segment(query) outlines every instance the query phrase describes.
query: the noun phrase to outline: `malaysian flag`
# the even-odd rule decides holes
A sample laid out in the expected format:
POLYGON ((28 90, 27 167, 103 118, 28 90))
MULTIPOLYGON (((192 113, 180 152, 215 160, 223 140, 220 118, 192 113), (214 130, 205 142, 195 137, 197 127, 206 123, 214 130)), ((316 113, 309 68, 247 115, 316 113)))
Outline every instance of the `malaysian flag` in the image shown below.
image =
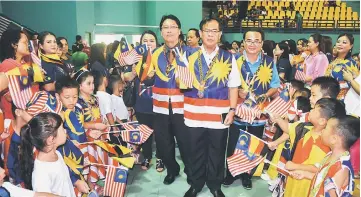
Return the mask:
POLYGON ((265 143, 258 138, 243 130, 240 130, 240 134, 237 143, 234 153, 232 156, 227 158, 228 167, 232 175, 235 176, 249 171, 256 167, 264 160, 264 156, 262 154, 264 153, 265 143))
POLYGON ((123 197, 125 193, 127 179, 128 169, 127 169, 124 167, 122 168, 108 167, 105 181, 104 190, 104 196, 117 197, 123 197))
POLYGON ((34 34, 36 32, 18 23, 2 14, 0 14, 0 38, 5 31, 9 29, 19 29, 24 30, 28 33, 30 34, 34 34))
POLYGON ((264 159, 264 157, 260 156, 256 156, 250 159, 247 155, 246 157, 246 153, 238 153, 240 154, 235 154, 230 157, 227 158, 228 168, 230 172, 234 177, 240 174, 245 173, 250 171, 261 163, 264 159))
POLYGON ((267 107, 265 107, 264 111, 267 113, 277 114, 281 116, 281 117, 287 114, 289 108, 290 108, 291 105, 289 91, 287 88, 280 93, 279 97, 278 97, 272 101, 271 101, 267 107))
POLYGON ((185 52, 181 52, 177 46, 173 51, 175 52, 175 57, 177 65, 176 68, 176 78, 178 78, 180 83, 179 85, 180 89, 188 89, 193 87, 194 76, 189 69, 189 63, 185 55, 185 52))
POLYGON ((252 123, 256 118, 260 118, 262 112, 257 104, 253 99, 249 97, 241 104, 237 106, 235 114, 236 115, 244 121, 248 123, 252 123))
POLYGON ((121 132, 121 135, 125 137, 125 139, 123 138, 124 141, 132 143, 141 144, 145 142, 153 132, 153 129, 149 128, 148 126, 143 124, 139 124, 138 122, 127 122, 129 123, 125 123, 121 126, 126 130, 121 132), (136 139, 138 135, 139 132, 139 137, 140 137, 139 141, 136 139), (131 142, 131 141, 135 141, 136 142, 131 142), (128 140, 130 141, 125 141, 128 140))
POLYGON ((295 79, 297 80, 304 81, 306 80, 306 76, 305 72, 303 68, 304 65, 300 65, 300 64, 296 66, 295 79))
POLYGON ((39 91, 34 94, 29 101, 26 106, 27 113, 28 113, 32 116, 34 116, 40 113, 47 112, 51 112, 59 114, 61 112, 62 108, 62 104, 59 99, 53 96, 48 92, 44 91, 39 91))
POLYGON ((29 77, 27 76, 18 76, 10 75, 9 77, 8 75, 9 87, 9 91, 13 102, 16 107, 20 109, 26 109, 26 105, 31 98, 33 94, 31 87, 31 81, 29 77))
POLYGON ((135 48, 130 50, 129 46, 127 42, 124 38, 122 38, 119 45, 120 52, 118 57, 117 58, 121 66, 130 65, 132 65, 140 61, 143 56, 139 53, 137 52, 141 52, 141 47, 142 49, 143 45, 140 45, 135 48))

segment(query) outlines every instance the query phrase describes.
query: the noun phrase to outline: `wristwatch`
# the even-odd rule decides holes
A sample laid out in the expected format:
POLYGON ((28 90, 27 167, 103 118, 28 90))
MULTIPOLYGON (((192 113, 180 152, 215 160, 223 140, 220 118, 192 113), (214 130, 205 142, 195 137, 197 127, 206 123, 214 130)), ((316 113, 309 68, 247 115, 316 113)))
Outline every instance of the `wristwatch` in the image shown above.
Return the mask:
POLYGON ((237 110, 234 108, 230 108, 229 111, 231 111, 235 112, 237 110))

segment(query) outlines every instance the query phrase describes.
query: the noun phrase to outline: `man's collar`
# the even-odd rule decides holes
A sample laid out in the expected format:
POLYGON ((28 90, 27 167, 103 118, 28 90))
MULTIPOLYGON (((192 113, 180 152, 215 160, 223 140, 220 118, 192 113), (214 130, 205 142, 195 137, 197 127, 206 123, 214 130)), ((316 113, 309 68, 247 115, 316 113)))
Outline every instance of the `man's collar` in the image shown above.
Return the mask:
MULTIPOLYGON (((245 49, 243 52, 243 56, 244 56, 246 61, 249 63, 251 63, 248 58, 248 57, 245 49)), ((260 51, 257 58, 256 62, 255 62, 252 64, 259 62, 261 58, 261 53, 263 52, 260 51)))
POLYGON ((201 48, 203 54, 210 55, 214 55, 219 49, 218 45, 216 45, 216 47, 214 51, 210 54, 208 54, 203 45, 199 48, 201 48))
POLYGON ((169 47, 165 44, 164 43, 164 48, 166 52, 167 53, 173 49, 177 47, 180 48, 180 43, 179 42, 172 48, 169 47))

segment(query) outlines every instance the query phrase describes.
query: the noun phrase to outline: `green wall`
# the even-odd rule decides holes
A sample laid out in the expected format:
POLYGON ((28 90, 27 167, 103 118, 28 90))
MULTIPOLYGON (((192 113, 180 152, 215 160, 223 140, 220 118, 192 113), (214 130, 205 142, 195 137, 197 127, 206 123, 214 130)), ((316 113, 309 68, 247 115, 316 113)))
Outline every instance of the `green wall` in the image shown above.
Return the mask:
MULTIPOLYGON (((305 38, 308 39, 311 34, 303 33, 305 34, 293 33, 275 33, 265 32, 265 39, 268 40, 274 40, 275 42, 279 42, 286 39, 292 39, 296 41, 301 38, 305 38)), ((231 42, 234 40, 240 41, 243 40, 243 34, 241 33, 228 33, 224 35, 226 40, 229 42, 231 42)), ((360 50, 360 34, 353 34, 355 40, 354 41, 354 52, 359 52, 360 50)), ((335 44, 336 41, 339 34, 323 34, 331 37, 334 44, 335 44)))
POLYGON ((53 32, 57 36, 63 36, 69 39, 69 43, 74 42, 77 29, 75 6, 76 2, 74 1, 55 2, 33 1, 2 1, 2 10, 5 15, 14 20, 38 32, 47 30, 53 32))

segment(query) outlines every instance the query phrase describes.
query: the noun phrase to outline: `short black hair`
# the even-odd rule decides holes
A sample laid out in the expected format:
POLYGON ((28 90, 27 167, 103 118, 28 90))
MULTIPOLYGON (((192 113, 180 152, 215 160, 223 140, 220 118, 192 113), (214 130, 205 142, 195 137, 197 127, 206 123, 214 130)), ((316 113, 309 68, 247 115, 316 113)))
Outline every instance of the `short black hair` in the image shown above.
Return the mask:
POLYGON ((171 15, 163 15, 161 19, 159 27, 161 31, 162 29, 162 27, 165 20, 169 19, 175 21, 179 29, 181 29, 181 23, 179 19, 174 15, 170 14, 171 15))
POLYGON ((206 18, 201 21, 199 25, 199 29, 203 31, 203 26, 208 23, 212 21, 216 21, 218 23, 219 31, 223 31, 223 26, 222 26, 220 21, 219 20, 219 19, 211 17, 212 18, 206 18))
POLYGON ((359 53, 354 53, 353 55, 352 53, 352 57, 359 56, 359 53))
POLYGON ((322 98, 316 102, 315 108, 317 107, 321 108, 321 116, 326 119, 329 120, 330 118, 337 117, 342 117, 346 115, 346 112, 345 107, 341 102, 334 98, 322 98))
POLYGON ((17 108, 18 109, 14 103, 12 101, 11 104, 11 111, 13 116, 16 121, 17 117, 15 112, 17 108))
POLYGON ((360 118, 355 117, 350 115, 347 115, 343 117, 334 118, 337 120, 337 124, 335 128, 335 133, 343 138, 343 144, 344 148, 348 150, 357 140, 359 137, 360 139, 360 118))
POLYGON ((257 32, 261 34, 261 38, 263 42, 265 39, 265 35, 263 31, 264 30, 258 29, 249 29, 251 30, 247 30, 243 35, 243 40, 247 40, 244 38, 246 38, 246 34, 249 32, 257 32))
POLYGON ((339 82, 335 79, 333 77, 325 76, 321 76, 323 77, 319 77, 313 80, 312 85, 313 86, 315 85, 320 86, 320 90, 323 96, 324 97, 328 96, 331 98, 337 98, 338 93, 339 95, 340 89, 339 82))
POLYGON ((64 37, 60 37, 56 38, 56 39, 58 47, 62 48, 63 46, 62 42, 60 41, 62 40, 66 40, 67 44, 68 42, 68 40, 64 37))
POLYGON ((122 80, 120 76, 121 75, 113 74, 115 75, 110 75, 109 79, 108 88, 107 86, 107 91, 109 94, 113 94, 113 90, 114 86, 115 83, 121 81, 122 83, 122 80))
POLYGON ((80 41, 82 38, 80 35, 76 35, 76 41, 80 41))
POLYGON ((308 97, 300 96, 296 98, 297 100, 297 107, 298 109, 296 110, 301 110, 303 113, 308 112, 311 110, 311 106, 310 101, 308 97))
POLYGON ((304 87, 298 90, 299 91, 300 91, 302 95, 303 95, 308 98, 310 98, 311 94, 311 91, 307 88, 304 87))
POLYGON ((61 80, 56 81, 55 85, 55 89, 56 93, 61 94, 62 90, 66 88, 70 89, 71 88, 76 88, 79 92, 79 85, 77 81, 73 79, 72 79, 69 77, 64 77, 60 79, 61 80))
POLYGON ((197 38, 200 38, 199 30, 195 28, 190 28, 188 31, 188 32, 192 30, 195 31, 195 34, 197 38))
POLYGON ((290 83, 295 90, 302 90, 300 89, 304 88, 305 85, 304 82, 297 80, 293 79, 295 80, 290 80, 290 83))

